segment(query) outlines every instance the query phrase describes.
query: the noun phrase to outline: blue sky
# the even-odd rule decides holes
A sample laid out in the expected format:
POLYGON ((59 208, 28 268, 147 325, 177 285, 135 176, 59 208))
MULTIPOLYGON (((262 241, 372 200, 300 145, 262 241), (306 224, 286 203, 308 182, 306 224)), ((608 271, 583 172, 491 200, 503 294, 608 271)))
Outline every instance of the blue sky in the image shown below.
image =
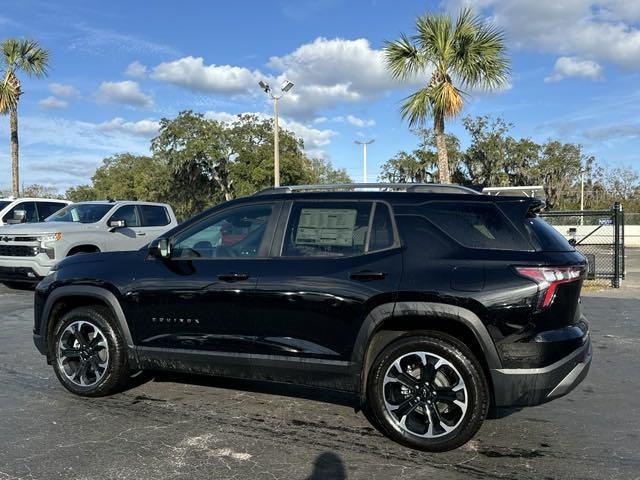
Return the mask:
MULTIPOLYGON (((505 29, 513 71, 509 88, 496 93, 471 93, 464 114, 501 116, 515 125, 513 134, 543 141, 549 137, 580 143, 604 165, 640 167, 636 154, 640 145, 640 2, 628 0, 460 0, 423 2, 406 0, 312 0, 257 2, 86 1, 3 0, 0 12, 0 37, 33 37, 52 52, 50 76, 43 80, 24 79, 24 94, 20 107, 22 183, 52 185, 62 191, 71 186, 87 182, 102 158, 120 152, 146 153, 160 118, 175 116, 180 110, 191 109, 223 121, 245 111, 269 115, 272 107, 255 83, 262 78, 276 85, 286 77, 297 85, 280 104, 284 126, 303 137, 310 154, 325 157, 360 181, 362 173, 360 149, 352 141, 375 138, 368 152, 370 180, 377 174, 379 166, 401 149, 411 150, 417 143, 398 113, 400 101, 422 80, 403 85, 391 79, 384 69, 381 50, 384 40, 397 38, 401 32, 411 33, 416 16, 427 11, 457 11, 464 3, 505 29)), ((8 118, 0 118, 0 188, 9 186, 8 118)), ((467 144, 460 118, 446 125, 467 144)))

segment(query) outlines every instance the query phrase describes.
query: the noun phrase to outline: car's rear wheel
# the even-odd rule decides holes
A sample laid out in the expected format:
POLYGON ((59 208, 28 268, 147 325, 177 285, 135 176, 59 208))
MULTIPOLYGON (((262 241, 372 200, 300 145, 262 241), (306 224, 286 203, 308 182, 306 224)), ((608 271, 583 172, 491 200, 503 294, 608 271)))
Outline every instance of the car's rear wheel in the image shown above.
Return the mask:
POLYGON ((487 383, 480 365, 472 353, 462 344, 450 336, 434 332, 428 332, 423 335, 404 337, 386 347, 374 362, 369 377, 367 396, 368 404, 375 421, 388 436, 401 444, 427 451, 445 451, 459 447, 471 439, 479 429, 487 413, 489 401, 487 383))
POLYGON ((128 379, 128 372, 125 346, 111 314, 106 308, 90 306, 77 308, 63 315, 54 329, 52 344, 53 362, 54 371, 62 385, 74 394, 85 396, 104 396, 118 391, 128 379))

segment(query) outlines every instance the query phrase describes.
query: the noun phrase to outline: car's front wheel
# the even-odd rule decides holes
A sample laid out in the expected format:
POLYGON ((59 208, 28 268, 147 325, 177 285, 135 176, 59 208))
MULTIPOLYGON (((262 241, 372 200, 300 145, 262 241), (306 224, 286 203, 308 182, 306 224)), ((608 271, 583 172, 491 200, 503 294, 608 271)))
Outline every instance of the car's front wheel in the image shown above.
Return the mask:
POLYGON ((404 337, 387 346, 375 361, 369 376, 367 396, 369 408, 376 422, 389 437, 402 444, 426 451, 445 451, 459 447, 471 439, 479 429, 487 413, 489 401, 487 383, 480 365, 469 349, 449 335, 426 331, 424 335, 404 337))
POLYGON ((90 306, 77 308, 63 315, 55 327, 52 342, 54 371, 62 385, 74 394, 93 397, 107 395, 113 393, 122 387, 128 378, 128 370, 124 343, 111 314, 106 308, 90 306))

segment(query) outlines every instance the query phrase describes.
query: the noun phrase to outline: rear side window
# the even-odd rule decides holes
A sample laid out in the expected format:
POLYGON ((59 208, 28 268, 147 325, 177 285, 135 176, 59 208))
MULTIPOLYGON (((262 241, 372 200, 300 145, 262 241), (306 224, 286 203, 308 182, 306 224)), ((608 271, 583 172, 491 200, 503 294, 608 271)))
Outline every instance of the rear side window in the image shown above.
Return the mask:
POLYGON ((393 228, 388 209, 384 204, 365 202, 330 202, 321 204, 313 203, 298 203, 294 205, 289 221, 282 253, 283 256, 313 257, 324 256, 342 257, 357 255, 370 251, 383 249, 392 246, 394 242, 393 228))
POLYGON ((165 226, 169 224, 170 222, 169 216, 165 207, 160 206, 148 205, 142 205, 138 206, 142 216, 142 226, 148 227, 165 226))
POLYGON ((512 250, 532 250, 530 243, 517 231, 515 227, 499 209, 493 204, 486 203, 450 202, 432 202, 424 206, 423 215, 457 242, 468 248, 512 250))
POLYGON ((525 220, 528 228, 537 240, 542 251, 558 251, 563 252, 575 250, 563 236, 553 227, 541 218, 537 217, 532 217, 525 220))
POLYGON ((66 206, 66 204, 53 202, 37 202, 37 206, 39 221, 42 222, 48 217, 52 215, 66 206))

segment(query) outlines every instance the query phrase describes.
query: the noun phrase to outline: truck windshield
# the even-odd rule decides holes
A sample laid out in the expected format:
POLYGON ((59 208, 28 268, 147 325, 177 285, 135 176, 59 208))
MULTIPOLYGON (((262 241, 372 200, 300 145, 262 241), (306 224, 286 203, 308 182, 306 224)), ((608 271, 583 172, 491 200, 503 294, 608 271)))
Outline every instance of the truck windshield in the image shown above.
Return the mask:
POLYGON ((98 222, 101 219, 112 209, 113 205, 93 204, 74 204, 66 207, 45 219, 45 222, 59 222, 92 223, 98 222))

